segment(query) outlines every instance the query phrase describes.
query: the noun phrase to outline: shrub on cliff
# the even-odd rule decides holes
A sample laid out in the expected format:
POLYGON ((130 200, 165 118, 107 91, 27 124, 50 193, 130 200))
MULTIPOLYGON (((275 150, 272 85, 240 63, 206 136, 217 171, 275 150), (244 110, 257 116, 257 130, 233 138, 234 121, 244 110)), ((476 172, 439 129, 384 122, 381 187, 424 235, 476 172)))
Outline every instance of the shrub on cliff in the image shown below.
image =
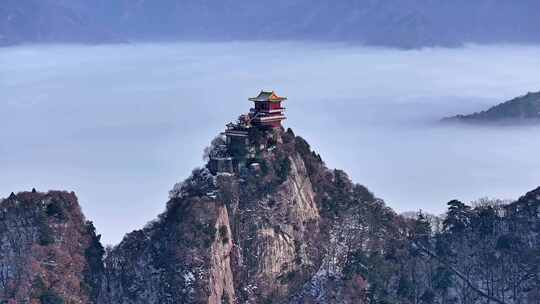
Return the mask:
POLYGON ((105 250, 100 241, 102 235, 96 235, 95 227, 91 221, 86 221, 86 227, 90 238, 90 243, 84 254, 87 260, 87 264, 83 272, 84 278, 84 285, 91 299, 96 300, 99 294, 99 290, 101 286, 102 279, 102 275, 104 272, 103 258, 105 253, 105 250))
POLYGON ((40 300, 41 304, 63 304, 65 303, 64 299, 60 296, 53 290, 50 289, 46 291, 40 296, 40 300))
POLYGON ((214 177, 207 168, 198 168, 193 170, 191 176, 186 179, 185 181, 175 184, 173 188, 169 193, 169 199, 188 197, 199 197, 204 196, 210 193, 216 189, 214 177))
POLYGON ((38 218, 39 240, 39 244, 43 246, 46 246, 54 243, 55 239, 54 238, 53 232, 49 225, 48 220, 45 214, 40 214, 38 218))
POLYGON ((54 200, 48 204, 46 208, 46 212, 47 216, 52 217, 54 217, 61 221, 62 221, 66 220, 67 216, 65 211, 62 206, 61 202, 59 202, 54 200))

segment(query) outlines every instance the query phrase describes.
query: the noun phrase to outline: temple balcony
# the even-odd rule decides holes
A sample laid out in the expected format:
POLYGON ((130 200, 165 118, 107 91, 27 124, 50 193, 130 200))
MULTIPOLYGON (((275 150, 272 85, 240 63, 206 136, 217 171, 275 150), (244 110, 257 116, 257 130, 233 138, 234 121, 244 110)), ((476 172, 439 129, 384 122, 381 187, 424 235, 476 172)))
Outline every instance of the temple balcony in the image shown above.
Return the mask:
POLYGON ((277 108, 279 109, 263 110, 260 112, 267 113, 281 113, 286 110, 285 109, 285 108, 277 108))
POLYGON ((268 116, 258 116, 254 118, 254 121, 259 122, 276 121, 278 121, 286 119, 287 118, 283 115, 272 115, 268 116))

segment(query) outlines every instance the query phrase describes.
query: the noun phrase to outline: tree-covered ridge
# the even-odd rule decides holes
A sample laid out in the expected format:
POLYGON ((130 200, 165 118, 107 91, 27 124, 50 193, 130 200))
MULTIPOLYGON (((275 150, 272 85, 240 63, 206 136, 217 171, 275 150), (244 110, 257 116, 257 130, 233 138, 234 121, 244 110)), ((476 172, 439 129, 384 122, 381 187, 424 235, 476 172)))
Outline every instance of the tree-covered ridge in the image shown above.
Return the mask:
POLYGON ((332 283, 327 283, 327 292, 331 292, 335 302, 329 299, 328 303, 340 303, 345 299, 370 303, 423 303, 427 304, 442 303, 470 304, 483 303, 537 303, 540 295, 540 187, 512 203, 483 199, 473 203, 474 208, 456 200, 449 202, 447 212, 442 216, 436 217, 420 213, 414 218, 397 215, 380 200, 376 199, 364 186, 353 184, 343 171, 326 169, 318 154, 312 151, 306 141, 297 136, 296 145, 304 159, 314 185, 324 224, 331 226, 327 233, 338 238, 340 242, 327 244, 327 254, 341 250, 341 254, 336 255, 337 265, 327 265, 340 271, 331 273, 332 283))
POLYGON ((485 111, 475 113, 468 115, 459 115, 452 117, 443 119, 443 121, 481 122, 507 122, 518 121, 522 122, 529 121, 540 121, 540 92, 530 93, 523 96, 518 97, 495 106, 485 111))
POLYGON ((472 207, 455 200, 448 203, 448 210, 439 222, 430 220, 426 215, 419 213, 416 219, 409 220, 405 227, 406 237, 401 239, 393 236, 386 236, 386 252, 371 252, 359 251, 351 260, 347 268, 350 273, 360 273, 371 283, 368 289, 368 299, 370 303, 458 303, 462 304, 485 303, 538 303, 540 296, 540 188, 529 193, 514 203, 504 205, 497 201, 482 200, 472 207))

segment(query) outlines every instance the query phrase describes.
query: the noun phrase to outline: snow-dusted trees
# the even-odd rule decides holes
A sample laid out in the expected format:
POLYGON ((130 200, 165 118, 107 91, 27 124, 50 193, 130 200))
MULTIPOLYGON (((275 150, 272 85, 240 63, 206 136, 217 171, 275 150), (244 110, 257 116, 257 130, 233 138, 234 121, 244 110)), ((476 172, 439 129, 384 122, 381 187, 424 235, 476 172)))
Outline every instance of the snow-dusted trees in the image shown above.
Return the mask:
POLYGON ((227 153, 226 139, 221 135, 219 135, 212 140, 210 146, 209 146, 204 149, 203 156, 203 160, 207 161, 212 157, 224 157, 227 153))

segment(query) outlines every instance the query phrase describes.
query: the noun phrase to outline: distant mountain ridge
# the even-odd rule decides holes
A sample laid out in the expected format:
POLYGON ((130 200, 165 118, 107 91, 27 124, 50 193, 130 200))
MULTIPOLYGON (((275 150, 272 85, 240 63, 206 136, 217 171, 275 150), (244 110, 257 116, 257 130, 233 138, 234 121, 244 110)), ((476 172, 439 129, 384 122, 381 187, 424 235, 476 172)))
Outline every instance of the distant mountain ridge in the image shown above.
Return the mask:
POLYGON ((528 94, 513 99, 492 107, 488 110, 467 115, 457 115, 452 117, 444 118, 443 121, 450 122, 472 122, 483 123, 490 122, 494 123, 499 122, 536 122, 540 123, 540 91, 533 93, 529 92, 528 94))
POLYGON ((109 28, 102 20, 98 18, 95 9, 90 1, 75 0, 71 1, 51 0, 3 0, 0 9, 0 46, 27 43, 101 43, 121 40, 116 37, 115 31, 109 28))
POLYGON ((55 43, 72 42, 99 43, 115 41, 208 40, 299 40, 338 41, 406 48, 414 48, 428 46, 454 46, 469 42, 482 43, 540 43, 540 2, 531 0, 516 1, 488 0, 467 1, 463 0, 451 1, 410 0, 364 1, 344 0, 337 3, 327 0, 301 0, 293 1, 277 0, 270 3, 262 0, 246 1, 225 0, 220 2, 185 0, 140 1, 102 0, 24 0, 4 0, 0 9, 0 46, 24 43, 55 43))

